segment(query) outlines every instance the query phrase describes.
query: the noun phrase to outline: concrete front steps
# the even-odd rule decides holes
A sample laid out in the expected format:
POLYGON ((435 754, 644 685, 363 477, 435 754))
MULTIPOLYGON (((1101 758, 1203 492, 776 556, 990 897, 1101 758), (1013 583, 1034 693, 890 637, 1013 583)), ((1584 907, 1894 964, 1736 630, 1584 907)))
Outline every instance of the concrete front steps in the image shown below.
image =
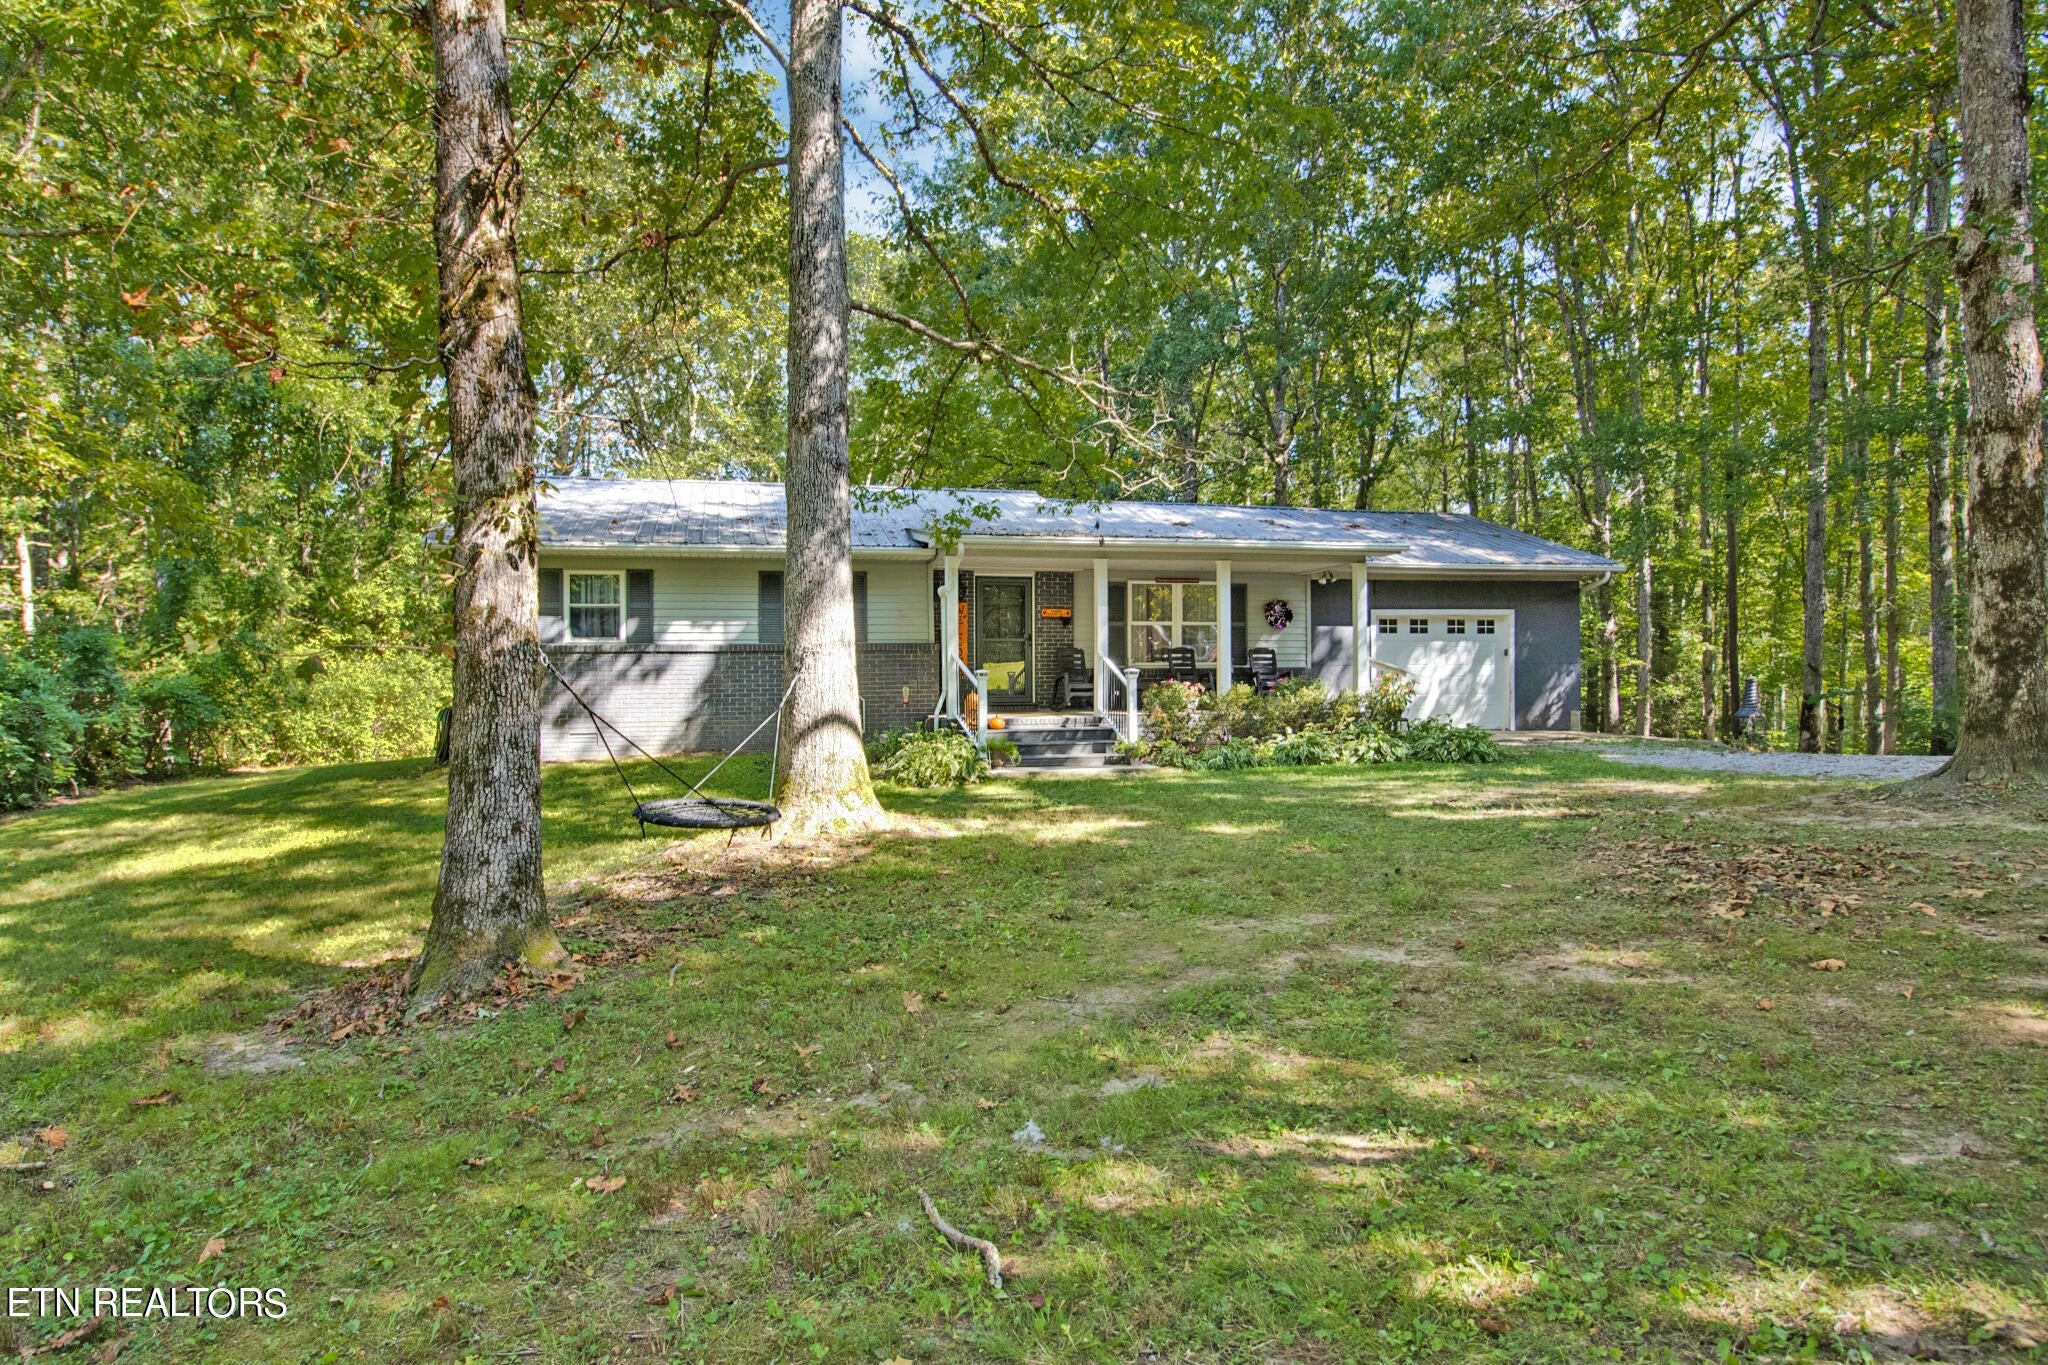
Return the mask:
POLYGON ((991 730, 991 737, 1006 738, 1018 748, 1018 766, 1025 769, 1096 769, 1123 765, 1115 750, 1119 736, 1101 714, 1067 713, 998 714, 1005 723, 1003 730, 991 730))

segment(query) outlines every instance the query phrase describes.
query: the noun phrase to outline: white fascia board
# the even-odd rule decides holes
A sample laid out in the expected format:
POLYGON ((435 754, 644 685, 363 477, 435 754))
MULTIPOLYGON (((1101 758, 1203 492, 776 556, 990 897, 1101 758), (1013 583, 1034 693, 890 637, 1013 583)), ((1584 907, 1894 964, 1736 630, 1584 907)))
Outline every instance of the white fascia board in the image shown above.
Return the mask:
POLYGON ((1602 567, 1570 565, 1509 565, 1445 564, 1441 565, 1403 565, 1373 566, 1372 577, 1377 580, 1409 579, 1512 578, 1583 580, 1620 570, 1622 566, 1616 565, 1612 570, 1602 567))
MULTIPOLYGON (((636 553, 654 556, 687 557, 731 557, 786 558, 786 545, 677 545, 634 542, 577 542, 546 540, 539 547, 541 554, 557 552, 603 554, 636 553)), ((932 550, 921 547, 856 547, 851 552, 854 558, 879 558, 927 561, 933 557, 932 550)))
POLYGON ((985 535, 970 534, 959 537, 962 545, 1027 549, 1033 547, 1083 549, 1102 548, 1135 549, 1187 554, 1221 550, 1304 555, 1390 555, 1404 552, 1412 548, 1404 543, 1331 541, 1319 542, 1240 539, 1150 537, 985 535))

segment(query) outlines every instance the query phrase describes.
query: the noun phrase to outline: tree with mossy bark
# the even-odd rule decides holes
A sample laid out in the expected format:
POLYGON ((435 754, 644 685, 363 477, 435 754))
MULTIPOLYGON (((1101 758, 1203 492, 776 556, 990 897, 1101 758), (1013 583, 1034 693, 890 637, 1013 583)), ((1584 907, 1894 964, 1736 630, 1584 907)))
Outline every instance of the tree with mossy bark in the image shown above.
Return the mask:
POLYGON ((1949 786, 2048 780, 2048 523, 2041 431, 2041 360, 2034 308, 2035 275, 2027 121, 2028 103, 2023 0, 1964 0, 1958 7, 1959 138, 1963 175, 1963 220, 1953 260, 1960 287, 1968 397, 1966 433, 1971 531, 1968 562, 1972 622, 1964 663, 1963 714, 1954 756, 1936 780, 1949 786))
POLYGON ((445 380, 453 481, 454 681, 447 818, 439 880, 428 935, 409 975, 410 1011, 417 1015, 476 993, 510 962, 549 965, 564 956, 547 917, 542 868, 539 738, 538 538, 533 458, 536 398, 524 344, 516 234, 523 184, 511 109, 503 0, 434 0, 429 17, 435 58, 435 245, 439 269, 440 353, 445 380))
POLYGON ((848 441, 848 294, 841 125, 841 8, 839 0, 793 0, 787 65, 790 111, 789 164, 789 306, 785 665, 791 682, 783 713, 778 784, 784 832, 802 835, 874 826, 882 817, 869 772, 862 735, 851 558, 851 495, 848 441))

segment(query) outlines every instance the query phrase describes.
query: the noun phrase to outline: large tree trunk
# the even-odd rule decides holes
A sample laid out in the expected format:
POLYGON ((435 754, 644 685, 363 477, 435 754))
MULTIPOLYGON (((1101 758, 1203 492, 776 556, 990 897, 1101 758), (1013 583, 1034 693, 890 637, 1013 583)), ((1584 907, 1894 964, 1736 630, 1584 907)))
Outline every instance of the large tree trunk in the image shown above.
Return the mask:
POLYGON ((1951 225, 1951 166, 1942 110, 1937 105, 1926 160, 1926 234, 1935 244, 1924 256, 1923 297, 1924 373, 1927 406, 1926 443, 1928 544, 1930 599, 1930 665, 1933 701, 1932 753, 1952 754, 1960 711, 1956 625, 1956 572, 1948 409, 1945 396, 1950 297, 1948 291, 1949 259, 1947 238, 1951 225))
POLYGON ((792 685, 782 719, 779 789, 784 831, 798 836, 876 825, 883 816, 872 789, 862 734, 851 557, 848 392, 849 299, 845 247, 843 148, 841 138, 841 7, 837 0, 792 0, 790 49, 788 443, 785 483, 787 516, 785 662, 792 685))
POLYGON ((1971 626, 1956 754, 1941 774, 1947 784, 2048 779, 2048 540, 2041 433, 2041 362, 2035 319, 2023 0, 1964 0, 1958 7, 1959 128, 1964 190, 1964 220, 1957 246, 1969 408, 1966 436, 1969 469, 1971 626))
POLYGON ((503 0, 435 0, 431 15, 436 68, 436 251, 439 264, 440 350, 445 375, 452 460, 455 661, 447 820, 439 883, 428 934, 409 979, 414 1014, 476 993, 508 962, 550 963, 563 955, 547 919, 542 875, 536 510, 533 465, 536 396, 524 350, 515 230, 523 189, 512 121, 503 0))

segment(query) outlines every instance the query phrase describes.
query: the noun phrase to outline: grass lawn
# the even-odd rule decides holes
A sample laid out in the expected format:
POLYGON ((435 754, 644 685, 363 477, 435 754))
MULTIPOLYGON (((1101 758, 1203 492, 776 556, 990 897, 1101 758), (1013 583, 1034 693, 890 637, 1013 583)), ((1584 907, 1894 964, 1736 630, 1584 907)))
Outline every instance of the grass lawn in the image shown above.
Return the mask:
MULTIPOLYGON (((1855 789, 1627 769, 1570 751, 1522 752, 1493 769, 1335 769, 1001 781, 956 794, 887 793, 899 830, 831 852, 723 838, 637 840, 608 769, 554 768, 546 778, 550 883, 580 975, 470 1021, 333 1042, 325 1021, 274 1028, 305 996, 400 962, 423 925, 434 874, 442 783, 412 763, 283 772, 128 791, 0 822, 0 1165, 45 1164, 0 1175, 0 1255, 9 1285, 284 1286, 291 1310, 282 1322, 109 1324, 62 1360, 124 1342, 122 1361, 1135 1361, 2032 1359, 2048 1302, 2048 798, 1923 811, 1855 789), (918 1188, 958 1227, 995 1240, 1010 1266, 1000 1294, 923 1220, 918 1188)), ((0 1352, 41 1344, 72 1323, 0 1319, 0 1352)))

